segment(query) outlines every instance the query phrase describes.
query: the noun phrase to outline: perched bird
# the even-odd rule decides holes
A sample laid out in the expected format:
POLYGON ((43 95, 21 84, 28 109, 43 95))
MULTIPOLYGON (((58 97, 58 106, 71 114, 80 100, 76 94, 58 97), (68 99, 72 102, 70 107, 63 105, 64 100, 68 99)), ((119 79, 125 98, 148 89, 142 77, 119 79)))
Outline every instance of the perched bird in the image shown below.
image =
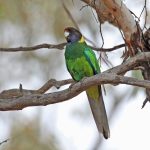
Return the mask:
MULTIPOLYGON (((89 77, 97 74, 100 73, 100 69, 98 61, 96 58, 95 54, 93 51, 86 43, 83 36, 82 35, 78 30, 72 27, 68 27, 64 29, 64 34, 67 41, 65 52, 65 59, 67 68, 72 77, 75 81, 79 81, 83 78, 85 77, 89 77)), ((94 118, 98 129, 103 135, 106 139, 110 137, 109 125, 108 124, 107 116, 104 103, 103 100, 101 88, 101 86, 93 86, 86 90, 86 91, 89 102, 92 112, 94 118)))

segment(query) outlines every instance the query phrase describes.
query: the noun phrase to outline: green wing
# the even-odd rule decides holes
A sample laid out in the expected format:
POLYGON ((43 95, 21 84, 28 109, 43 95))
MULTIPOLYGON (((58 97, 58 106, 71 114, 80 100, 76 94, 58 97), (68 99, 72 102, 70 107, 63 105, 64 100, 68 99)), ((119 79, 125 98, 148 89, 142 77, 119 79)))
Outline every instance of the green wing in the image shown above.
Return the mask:
POLYGON ((93 75, 100 73, 100 69, 99 64, 94 52, 91 50, 93 49, 87 48, 84 50, 84 54, 86 58, 86 59, 90 65, 93 71, 93 75))

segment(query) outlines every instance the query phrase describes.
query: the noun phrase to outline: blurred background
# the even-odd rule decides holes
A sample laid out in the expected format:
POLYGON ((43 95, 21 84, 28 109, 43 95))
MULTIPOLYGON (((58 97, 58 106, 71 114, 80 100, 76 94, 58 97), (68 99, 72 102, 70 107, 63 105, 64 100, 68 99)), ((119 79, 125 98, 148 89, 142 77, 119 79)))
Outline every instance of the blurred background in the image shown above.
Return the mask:
MULTIPOLYGON (((8 138, 8 141, 0 145, 1 150, 74 150, 135 150, 148 150, 150 146, 149 140, 150 138, 150 105, 148 104, 141 110, 142 103, 145 98, 145 91, 141 88, 124 85, 115 86, 107 85, 106 87, 106 94, 104 97, 106 107, 109 119, 111 134, 111 138, 106 141, 101 137, 99 137, 88 103, 87 98, 85 93, 82 93, 76 97, 70 100, 65 102, 42 107, 29 107, 19 111, 14 111, 0 112, 0 143, 8 138)), ((64 9, 61 0, 0 0, 0 47, 5 47, 32 46, 38 44, 46 43, 55 44, 65 42, 63 31, 65 27, 74 25, 64 9)), ((0 52, 0 91, 13 88, 18 88, 20 83, 27 89, 38 89, 47 81, 52 78, 59 80, 71 78, 65 66, 64 54, 64 50, 61 51, 56 49, 39 49, 41 50, 30 52, 0 52)), ((99 24, 96 18, 95 12, 89 7, 82 7, 86 5, 79 0, 74 1, 70 0, 65 0, 64 2, 85 37, 94 42, 95 46, 101 47, 102 43, 101 37, 99 33, 99 24)), ((102 31, 104 39, 104 47, 107 48, 123 43, 123 41, 119 30, 106 22, 102 27, 102 31)), ((124 0, 124 2, 130 10, 139 17, 144 5, 144 0, 129 1, 131 0, 124 0)), ((107 53, 109 59, 113 66, 119 65, 122 61, 121 56, 124 49, 120 49, 116 51, 107 53)), ((142 79, 140 71, 133 71, 126 74, 129 76, 133 76, 142 79)), ((150 24, 150 1, 147 0, 147 9, 148 13, 147 22, 147 28, 150 24)), ((102 71, 109 69, 111 67, 102 62, 102 71)), ((145 13, 142 14, 140 22, 141 27, 143 28, 145 13)), ((52 88, 49 92, 57 91, 57 89, 52 88)), ((59 89, 61 90, 67 87, 66 86, 59 89)), ((97 52, 97 57, 100 55, 97 52)))

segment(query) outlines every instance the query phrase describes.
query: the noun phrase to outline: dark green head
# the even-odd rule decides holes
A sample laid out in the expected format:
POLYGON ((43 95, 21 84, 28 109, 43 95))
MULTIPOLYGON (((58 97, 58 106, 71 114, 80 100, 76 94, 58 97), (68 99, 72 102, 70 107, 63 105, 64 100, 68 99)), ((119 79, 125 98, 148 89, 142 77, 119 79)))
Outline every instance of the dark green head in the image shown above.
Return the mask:
POLYGON ((83 38, 81 33, 76 29, 72 27, 68 27, 64 29, 64 34, 66 39, 68 43, 72 43, 77 42, 81 40, 83 38))

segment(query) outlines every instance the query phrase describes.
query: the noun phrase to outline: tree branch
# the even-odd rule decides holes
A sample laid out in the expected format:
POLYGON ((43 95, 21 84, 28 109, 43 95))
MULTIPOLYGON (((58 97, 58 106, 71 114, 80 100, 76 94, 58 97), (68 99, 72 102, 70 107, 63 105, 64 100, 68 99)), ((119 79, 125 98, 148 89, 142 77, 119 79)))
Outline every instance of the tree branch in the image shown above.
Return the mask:
POLYGON ((1 141, 0 144, 1 145, 9 141, 11 139, 8 139, 1 141))
POLYGON ((87 78, 82 79, 80 82, 75 83, 74 84, 72 79, 60 81, 52 80, 49 81, 43 86, 38 90, 15 89, 7 90, 3 91, 0 95, 0 111, 17 110, 23 109, 23 108, 31 106, 44 106, 50 104, 52 104, 65 101, 79 94, 89 88, 90 86, 104 84, 124 84, 136 86, 145 88, 150 89, 150 81, 146 80, 140 80, 135 78, 129 77, 125 77, 117 74, 123 74, 128 71, 139 65, 139 62, 145 62, 150 60, 150 52, 143 52, 138 55, 134 57, 133 57, 124 63, 106 71, 100 74, 87 78), (53 86, 58 87, 63 86, 61 85, 71 84, 69 83, 73 83, 70 87, 64 90, 56 92, 43 94, 44 93, 50 88, 53 86), (17 92, 22 94, 19 95, 15 95, 14 93, 17 92), (7 94, 10 94, 9 97, 7 97, 7 94), (9 93, 11 90, 12 94, 9 93))
POLYGON ((122 30, 123 31, 126 38, 126 39, 130 40, 132 34, 136 32, 137 30, 136 23, 133 16, 132 15, 129 10, 124 3, 120 0, 95 0, 91 2, 91 0, 80 0, 86 3, 90 6, 94 8, 96 10, 98 17, 103 24, 106 20, 107 21, 115 26, 116 26, 122 30))
POLYGON ((62 50, 66 44, 67 43, 53 44, 49 44, 43 43, 45 44, 41 44, 29 47, 24 47, 20 46, 22 47, 10 48, 0 48, 0 51, 3 52, 11 52, 26 51, 32 51, 37 50, 42 48, 55 49, 53 48, 57 49, 62 50))
POLYGON ((69 84, 76 82, 72 79, 70 79, 59 81, 54 80, 56 79, 51 79, 45 83, 42 87, 36 90, 31 90, 23 89, 22 85, 20 83, 19 89, 13 89, 5 90, 0 93, 0 99, 1 99, 17 98, 25 95, 38 94, 43 94, 48 91, 51 87, 56 87, 58 90, 61 86, 69 84))
POLYGON ((146 88, 150 89, 150 81, 146 80, 140 80, 135 78, 129 77, 125 77, 121 76, 111 73, 101 73, 101 74, 87 78, 84 79, 74 84, 69 88, 68 89, 57 92, 45 94, 37 94, 23 95, 22 97, 6 99, 0 99, 0 111, 17 110, 19 110, 29 106, 45 106, 45 105, 57 103, 65 101, 72 98, 76 96, 90 87, 90 86, 104 84, 125 84, 137 86, 146 88))
MULTIPOLYGON (((0 52, 17 52, 22 51, 26 52, 29 51, 33 51, 38 50, 44 48, 50 49, 54 49, 63 50, 65 45, 67 44, 65 43, 55 44, 51 44, 43 43, 45 44, 41 44, 33 46, 28 47, 24 47, 20 46, 22 47, 8 48, 0 48, 0 52)), ((88 47, 90 47, 94 50, 96 51, 109 52, 125 47, 125 44, 122 44, 115 46, 111 48, 99 48, 91 46, 88 47)))
POLYGON ((107 21, 117 27, 122 31, 125 38, 125 41, 128 47, 128 51, 126 53, 125 58, 127 58, 130 56, 134 56, 137 52, 138 54, 138 48, 141 49, 141 33, 139 29, 138 23, 135 20, 130 11, 123 2, 122 0, 93 0, 95 1, 87 0, 81 0, 90 6, 94 8, 96 12, 101 23, 103 23, 107 21))

